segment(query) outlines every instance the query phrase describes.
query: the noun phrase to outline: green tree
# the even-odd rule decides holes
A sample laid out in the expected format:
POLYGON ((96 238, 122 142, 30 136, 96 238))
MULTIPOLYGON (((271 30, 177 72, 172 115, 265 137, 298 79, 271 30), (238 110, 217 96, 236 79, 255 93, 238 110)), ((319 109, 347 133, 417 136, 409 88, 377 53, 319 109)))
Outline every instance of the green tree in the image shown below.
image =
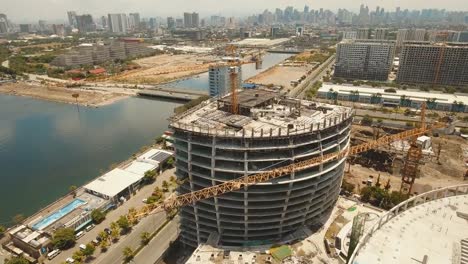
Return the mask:
POLYGON ((99 236, 104 242, 104 240, 108 241, 109 239, 109 234, 103 230, 103 232, 102 230, 99 234, 99 236))
POLYGON ((14 258, 8 259, 4 262, 6 263, 4 264, 29 264, 29 261, 26 259, 22 257, 12 257, 14 258))
POLYGON ((124 233, 128 232, 130 230, 131 226, 129 221, 126 216, 122 215, 117 221, 118 226, 121 228, 124 233))
POLYGON ((156 172, 153 170, 149 170, 145 172, 143 180, 147 183, 149 183, 153 182, 156 176, 156 172))
POLYGON ((77 186, 73 185, 72 184, 69 188, 69 192, 71 193, 74 198, 75 198, 77 193, 76 194, 77 186))
POLYGON ((71 247, 75 244, 76 239, 75 237, 74 230, 71 228, 62 228, 57 230, 56 230, 54 234, 53 233, 52 244, 53 244, 55 248, 62 249, 67 249, 71 247))
POLYGON ((73 259, 78 262, 82 262, 84 259, 84 255, 82 251, 80 250, 76 251, 75 251, 72 256, 73 259))
POLYGON ((10 259, 9 259, 4 263, 6 264, 29 264, 30 262, 24 258, 22 257, 14 257, 10 259))
POLYGON ((165 180, 162 182, 163 192, 164 192, 168 191, 169 187, 169 183, 165 180))
POLYGON ((82 252, 85 257, 88 258, 89 258, 94 254, 95 250, 95 246, 93 244, 89 243, 87 243, 85 248, 82 252))
POLYGON ((133 249, 127 246, 127 247, 124 248, 122 253, 123 253, 124 260, 126 263, 131 261, 134 257, 135 255, 135 251, 134 253, 133 249))
POLYGON ((150 233, 148 232, 142 232, 140 235, 141 240, 141 244, 143 245, 147 245, 149 243, 150 239, 150 233))
POLYGON ((91 217, 94 223, 98 224, 102 222, 105 218, 106 217, 104 212, 100 209, 94 209, 91 213, 91 217))
POLYGON ((172 157, 168 157, 170 158, 166 161, 166 165, 170 168, 172 168, 174 164, 174 158, 172 157))
POLYGON ((109 241, 106 239, 105 241, 104 239, 100 242, 100 246, 101 252, 106 252, 108 249, 109 245, 109 241))
POLYGON ((370 187, 366 186, 361 189, 361 201, 365 202, 369 202, 372 196, 372 191, 370 187))
POLYGON ((120 230, 119 226, 116 222, 112 222, 110 226, 111 230, 111 234, 110 235, 113 241, 117 241, 119 239, 120 235, 120 230))
POLYGON ((4 226, 0 225, 0 236, 1 238, 6 230, 6 228, 4 226))

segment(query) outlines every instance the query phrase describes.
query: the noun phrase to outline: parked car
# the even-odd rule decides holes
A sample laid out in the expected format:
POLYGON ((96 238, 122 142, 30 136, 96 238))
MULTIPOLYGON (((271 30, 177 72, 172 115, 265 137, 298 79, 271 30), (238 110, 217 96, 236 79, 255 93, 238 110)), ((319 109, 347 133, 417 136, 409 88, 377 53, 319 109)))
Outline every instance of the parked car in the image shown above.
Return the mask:
POLYGON ((58 249, 56 249, 52 251, 47 254, 47 258, 50 260, 57 256, 61 251, 58 249))
POLYGON ((87 226, 85 230, 88 232, 94 228, 95 226, 96 225, 92 224, 88 226, 87 226))
POLYGON ((85 232, 82 231, 78 232, 75 236, 76 240, 77 239, 81 238, 84 234, 84 233, 85 232))
POLYGON ((99 241, 96 239, 95 239, 92 241, 93 245, 98 246, 100 242, 101 241, 99 241))
POLYGON ((111 230, 109 228, 105 228, 104 230, 107 234, 111 235, 111 230))
POLYGON ((69 257, 66 259, 66 263, 74 263, 75 261, 73 258, 69 257))
POLYGON ((84 251, 86 249, 86 245, 82 244, 79 245, 80 250, 84 251))
POLYGON ((102 240, 102 238, 98 235, 95 240, 99 242, 103 241, 102 240))

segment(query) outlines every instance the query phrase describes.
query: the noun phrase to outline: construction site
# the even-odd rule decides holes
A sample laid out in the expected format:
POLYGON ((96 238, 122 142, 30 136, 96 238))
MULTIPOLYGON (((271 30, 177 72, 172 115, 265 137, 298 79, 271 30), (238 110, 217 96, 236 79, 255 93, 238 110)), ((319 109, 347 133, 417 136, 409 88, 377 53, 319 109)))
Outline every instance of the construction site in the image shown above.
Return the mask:
POLYGON ((210 99, 172 117, 170 124, 174 140, 176 176, 181 183, 176 193, 160 204, 151 204, 128 215, 130 219, 141 218, 164 210, 169 213, 179 210, 180 224, 179 242, 187 249, 197 249, 186 258, 187 263, 223 263, 235 260, 250 263, 311 263, 315 257, 323 263, 342 263, 347 261, 364 232, 363 226, 373 224, 383 213, 414 195, 442 187, 459 184, 466 177, 464 165, 459 159, 466 159, 460 139, 444 135, 453 130, 452 119, 447 117, 436 120, 426 119, 426 103, 421 105, 418 127, 408 130, 381 126, 366 127, 353 124, 354 110, 350 107, 315 102, 284 96, 274 90, 264 89, 239 90, 237 67, 243 62, 235 60, 228 63, 230 71, 230 92, 224 96, 210 99), (339 233, 353 237, 346 244, 346 253, 334 252, 332 248, 342 249, 338 237, 339 233), (339 202, 340 192, 353 202, 339 202), (370 210, 360 206, 360 202, 368 203, 370 210), (361 222, 357 216, 364 212, 366 216, 361 222), (352 212, 346 219, 344 212, 352 212), (384 193, 378 198, 376 192, 384 193))

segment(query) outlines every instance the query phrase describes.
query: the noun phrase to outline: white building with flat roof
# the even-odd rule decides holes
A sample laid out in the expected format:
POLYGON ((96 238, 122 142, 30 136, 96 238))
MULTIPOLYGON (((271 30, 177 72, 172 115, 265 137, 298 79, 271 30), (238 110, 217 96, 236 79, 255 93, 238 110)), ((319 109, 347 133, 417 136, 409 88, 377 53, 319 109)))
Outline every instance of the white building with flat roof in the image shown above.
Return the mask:
POLYGON ((135 173, 125 170, 118 168, 116 168, 84 186, 87 192, 91 193, 98 196, 111 200, 117 200, 120 195, 125 195, 126 193, 130 193, 136 190, 142 179, 143 175, 135 173))
POLYGON ((410 90, 401 90, 389 87, 384 87, 376 88, 350 85, 325 83, 318 91, 317 95, 318 98, 343 101, 348 101, 369 104, 377 104, 385 106, 398 106, 416 108, 420 108, 422 103, 426 102, 427 108, 433 110, 460 112, 468 112, 468 96, 461 94, 450 94, 433 92, 426 92, 410 90), (395 90, 395 92, 390 92, 389 88, 395 90))

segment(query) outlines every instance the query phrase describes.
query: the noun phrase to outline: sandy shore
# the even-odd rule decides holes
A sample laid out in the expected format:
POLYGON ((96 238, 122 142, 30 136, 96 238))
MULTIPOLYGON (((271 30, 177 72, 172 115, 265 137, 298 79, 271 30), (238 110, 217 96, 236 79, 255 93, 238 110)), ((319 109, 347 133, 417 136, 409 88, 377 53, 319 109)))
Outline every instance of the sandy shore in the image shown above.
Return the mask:
POLYGON ((5 94, 30 97, 45 100, 64 103, 74 104, 78 103, 79 105, 91 107, 98 107, 111 104, 119 100, 129 97, 129 95, 118 93, 99 91, 92 91, 80 89, 74 89, 59 87, 49 87, 19 83, 12 84, 0 85, 0 93, 5 94), (73 97, 74 94, 79 94, 78 99, 73 97))

